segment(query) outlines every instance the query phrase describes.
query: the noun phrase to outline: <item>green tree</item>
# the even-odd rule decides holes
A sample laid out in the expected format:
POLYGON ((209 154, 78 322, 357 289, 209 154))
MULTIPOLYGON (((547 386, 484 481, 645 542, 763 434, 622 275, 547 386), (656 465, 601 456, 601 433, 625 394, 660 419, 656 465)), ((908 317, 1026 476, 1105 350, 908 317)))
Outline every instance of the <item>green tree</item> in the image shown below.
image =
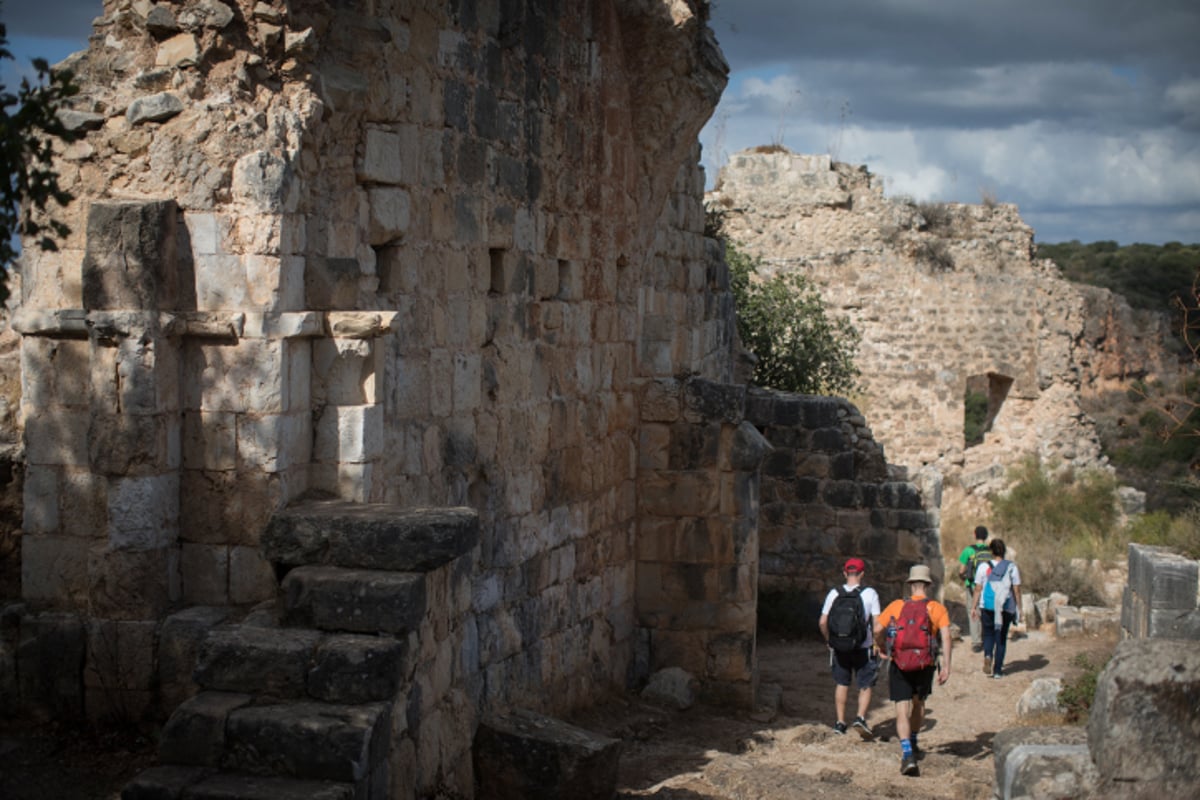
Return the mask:
POLYGON ((764 280, 755 279, 762 259, 752 258, 727 241, 726 260, 730 269, 730 284, 735 299, 737 326, 742 342, 757 358, 752 380, 757 385, 791 392, 813 394, 832 394, 853 390, 860 372, 853 362, 861 337, 848 318, 830 319, 818 291, 803 275, 796 273, 778 274, 764 280))
MULTIPOLYGON (((35 84, 22 78, 18 93, 12 94, 0 83, 0 163, 5 175, 0 192, 0 304, 8 297, 7 279, 9 266, 18 254, 13 242, 14 235, 29 237, 44 251, 58 250, 54 238, 69 234, 67 225, 46 216, 49 201, 65 206, 73 197, 59 186, 57 174, 53 168, 53 140, 72 141, 78 135, 65 127, 56 113, 64 101, 78 92, 70 72, 52 70, 44 59, 32 59, 37 76, 35 84)), ((14 58, 9 50, 5 26, 0 22, 0 61, 14 58)))

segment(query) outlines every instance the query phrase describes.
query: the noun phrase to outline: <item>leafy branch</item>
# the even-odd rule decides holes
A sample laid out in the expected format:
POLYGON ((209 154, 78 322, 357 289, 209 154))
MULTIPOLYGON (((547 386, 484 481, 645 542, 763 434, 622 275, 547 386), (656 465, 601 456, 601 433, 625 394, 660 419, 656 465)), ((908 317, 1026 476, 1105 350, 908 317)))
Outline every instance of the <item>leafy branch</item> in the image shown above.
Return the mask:
MULTIPOLYGON (((12 242, 15 234, 31 238, 42 251, 57 251, 56 237, 63 237, 71 232, 67 225, 46 215, 49 202, 64 206, 74 198, 59 186, 57 174, 53 167, 53 140, 68 142, 78 139, 79 133, 67 128, 56 113, 64 102, 79 92, 70 71, 52 70, 44 59, 36 58, 31 61, 37 77, 34 83, 23 77, 16 95, 0 83, 0 164, 4 172, 4 179, 0 185, 0 304, 8 298, 7 270, 18 253, 12 242)), ((6 27, 0 22, 0 60, 14 59, 8 47, 6 27)))

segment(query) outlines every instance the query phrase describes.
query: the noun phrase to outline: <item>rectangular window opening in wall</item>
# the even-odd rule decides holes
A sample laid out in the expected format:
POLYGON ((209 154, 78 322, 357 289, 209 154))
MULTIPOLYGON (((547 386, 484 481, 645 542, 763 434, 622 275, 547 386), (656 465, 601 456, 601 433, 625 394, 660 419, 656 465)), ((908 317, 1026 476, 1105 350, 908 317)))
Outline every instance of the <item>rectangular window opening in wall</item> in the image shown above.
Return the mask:
POLYGON ((490 272, 490 276, 489 293, 495 295, 504 294, 506 287, 504 264, 506 251, 502 248, 489 248, 490 272))
POLYGON ((964 397, 964 446, 969 448, 983 443, 985 434, 991 431, 1013 382, 1012 378, 998 373, 990 372, 983 375, 973 375, 968 377, 964 397))

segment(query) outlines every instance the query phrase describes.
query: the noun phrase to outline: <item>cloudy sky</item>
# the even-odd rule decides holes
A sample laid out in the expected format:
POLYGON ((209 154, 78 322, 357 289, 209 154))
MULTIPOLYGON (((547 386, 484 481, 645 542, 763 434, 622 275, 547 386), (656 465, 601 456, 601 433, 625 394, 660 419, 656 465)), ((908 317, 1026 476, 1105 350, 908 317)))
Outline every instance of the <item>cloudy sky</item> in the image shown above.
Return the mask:
MULTIPOLYGON (((782 144, 798 153, 828 153, 841 161, 864 165, 883 178, 888 193, 921 199, 978 202, 986 195, 1017 204, 1040 241, 1200 242, 1200 0, 715 0, 712 24, 733 72, 724 98, 702 135, 710 183, 730 153, 760 144, 782 144)), ((7 24, 11 48, 23 66, 32 54, 56 60, 84 47, 92 18, 101 13, 101 0, 3 0, 0 19, 7 24)), ((3 83, 15 86, 12 62, 5 62, 3 83)))
POLYGON ((731 68, 731 79, 718 110, 701 135, 710 184, 729 154, 754 145, 778 143, 801 153, 827 153, 841 161, 864 165, 883 178, 887 193, 925 200, 979 202, 985 194, 1017 204, 1039 241, 1200 242, 1200 1, 1187 0, 717 0, 712 25, 731 68))

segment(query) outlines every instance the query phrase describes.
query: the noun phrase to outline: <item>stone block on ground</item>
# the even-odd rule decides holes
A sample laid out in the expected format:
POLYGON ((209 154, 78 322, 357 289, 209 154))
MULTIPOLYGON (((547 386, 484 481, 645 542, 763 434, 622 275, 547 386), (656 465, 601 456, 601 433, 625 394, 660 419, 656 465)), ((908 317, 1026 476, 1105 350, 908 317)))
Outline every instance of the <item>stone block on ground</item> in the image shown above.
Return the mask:
POLYGON ((1055 800, 1059 798, 1091 796, 1097 780, 1097 775, 1090 756, 1087 732, 1078 727, 1023 727, 1004 730, 997 733, 992 742, 995 762, 995 796, 1016 800, 1055 800))
POLYGON ((1123 640, 1099 677, 1087 729, 1092 754, 1104 785, 1124 786, 1148 796, 1157 788, 1162 796, 1175 796, 1180 787, 1200 787, 1200 760, 1196 756, 1200 726, 1200 642, 1157 639, 1123 640))
POLYGON ((1017 714, 1020 719, 1045 714, 1062 714, 1065 709, 1058 700, 1063 687, 1062 679, 1057 677, 1051 678, 1036 678, 1017 702, 1017 714))
POLYGON ((620 741, 601 736, 558 720, 526 711, 517 711, 504 716, 493 716, 482 721, 477 731, 473 748, 478 796, 499 800, 610 800, 616 795, 620 741))
POLYGON ((1084 635, 1084 617, 1077 607, 1061 606, 1056 609, 1054 617, 1055 631, 1056 635, 1061 638, 1084 635))
POLYGON ((684 710, 694 705, 699 684, 695 677, 680 667, 668 667, 654 673, 641 693, 641 697, 648 701, 680 710, 684 710))
POLYGON ((1089 606, 1081 606, 1079 611, 1082 618, 1083 632, 1091 636, 1096 636, 1119 633, 1120 627, 1120 610, 1103 607, 1089 606))

